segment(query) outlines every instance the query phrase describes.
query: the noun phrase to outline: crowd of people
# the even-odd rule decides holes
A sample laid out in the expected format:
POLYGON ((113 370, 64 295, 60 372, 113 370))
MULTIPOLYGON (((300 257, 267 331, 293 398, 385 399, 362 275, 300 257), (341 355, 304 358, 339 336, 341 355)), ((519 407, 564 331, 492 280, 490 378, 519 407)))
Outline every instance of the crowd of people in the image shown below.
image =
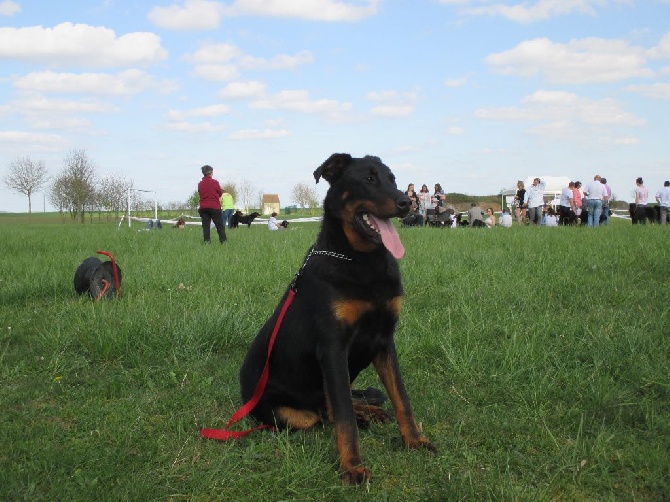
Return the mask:
MULTIPOLYGON (((511 227, 515 219, 517 224, 553 226, 576 224, 583 222, 589 227, 608 225, 611 213, 612 190, 605 177, 596 174, 585 186, 579 181, 571 181, 561 191, 558 206, 553 207, 545 201, 546 183, 539 178, 535 178, 530 186, 526 187, 523 181, 518 181, 516 191, 510 209, 504 208, 500 217, 497 217, 492 207, 484 210, 473 202, 467 212, 469 226, 480 227, 492 227, 496 226, 511 227)), ((460 223, 460 215, 456 215, 454 210, 449 208, 444 191, 440 183, 436 183, 432 194, 425 183, 417 193, 414 184, 410 183, 405 192, 411 201, 412 207, 410 214, 406 220, 407 224, 423 226, 431 222, 430 216, 441 225, 456 226, 460 223)), ((632 214, 634 223, 646 224, 648 217, 649 190, 644 186, 643 180, 640 176, 635 183, 635 200, 632 214)), ((662 224, 670 223, 670 181, 665 181, 663 186, 655 194, 660 214, 659 219, 662 224)))

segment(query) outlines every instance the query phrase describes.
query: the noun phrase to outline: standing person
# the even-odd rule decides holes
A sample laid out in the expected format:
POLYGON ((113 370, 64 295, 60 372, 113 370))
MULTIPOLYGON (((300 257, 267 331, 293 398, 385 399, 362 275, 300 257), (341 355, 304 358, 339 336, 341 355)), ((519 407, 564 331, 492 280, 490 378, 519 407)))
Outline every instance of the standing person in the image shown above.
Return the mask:
POLYGON ((234 201, 232 195, 224 188, 222 188, 223 192, 221 198, 221 203, 223 215, 223 222, 229 229, 232 228, 232 217, 234 209, 234 201))
POLYGON ((426 223, 427 219, 427 210, 431 204, 431 196, 426 184, 423 184, 419 193, 418 192, 419 202, 419 214, 422 216, 424 224, 426 223))
POLYGON ((546 183, 540 180, 540 178, 534 178, 533 183, 529 188, 527 192, 528 199, 527 201, 528 213, 530 221, 530 224, 539 225, 541 224, 542 212, 544 201, 543 195, 546 183))
POLYGON ((584 189, 584 194, 587 198, 588 223, 588 227, 596 227, 600 225, 600 217, 602 213, 604 202, 607 202, 607 192, 605 187, 601 182, 601 178, 599 175, 595 175, 593 179, 584 189))
POLYGON ((526 192, 523 181, 517 181, 517 191, 515 195, 514 200, 516 207, 516 219, 519 224, 525 223, 526 219, 527 204, 526 203, 526 192))
POLYGON ((643 178, 639 176, 636 180, 635 197, 636 211, 636 215, 637 221, 641 224, 646 224, 646 207, 648 199, 648 190, 643 184, 643 178))
POLYGON ((200 205, 198 211, 201 216, 204 242, 210 245, 210 225, 213 221, 219 237, 221 245, 227 241, 221 207, 221 198, 223 191, 218 181, 213 178, 213 168, 208 165, 204 165, 201 169, 203 176, 202 180, 198 183, 198 190, 200 201, 200 205))
POLYGON ((419 196, 414 190, 414 183, 410 183, 407 187, 405 194, 409 199, 412 204, 412 210, 411 208, 412 213, 418 212, 419 208, 419 196))
POLYGON ((434 187, 433 202, 435 203, 436 207, 443 207, 444 205, 445 195, 440 183, 436 183, 434 187))
POLYGON ((581 181, 576 181, 573 191, 573 195, 575 207, 575 213, 578 217, 581 215, 583 203, 582 198, 583 198, 581 189, 582 185, 581 181))
POLYGON ((660 211, 660 221, 661 225, 669 224, 670 220, 670 181, 665 180, 663 187, 656 193, 655 197, 659 205, 660 211))
POLYGON ((605 186, 607 194, 607 198, 603 205, 603 225, 607 226, 609 222, 610 210, 610 205, 611 197, 612 193, 611 188, 608 184, 606 178, 602 177, 600 181, 605 186))
POLYGON ((573 181, 570 181, 567 187, 563 188, 560 196, 559 215, 559 224, 564 225, 573 223, 576 219, 574 196, 574 192, 573 192, 575 184, 573 181))

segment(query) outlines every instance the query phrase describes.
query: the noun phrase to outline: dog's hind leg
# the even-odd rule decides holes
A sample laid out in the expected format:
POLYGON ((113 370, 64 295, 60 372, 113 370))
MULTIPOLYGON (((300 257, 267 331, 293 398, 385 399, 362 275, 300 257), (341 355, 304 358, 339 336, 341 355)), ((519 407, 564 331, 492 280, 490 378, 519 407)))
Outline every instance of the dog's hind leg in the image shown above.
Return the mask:
POLYGON ((310 410, 302 410, 283 406, 275 409, 275 414, 278 420, 282 422, 287 426, 294 429, 309 429, 321 421, 319 414, 310 410))

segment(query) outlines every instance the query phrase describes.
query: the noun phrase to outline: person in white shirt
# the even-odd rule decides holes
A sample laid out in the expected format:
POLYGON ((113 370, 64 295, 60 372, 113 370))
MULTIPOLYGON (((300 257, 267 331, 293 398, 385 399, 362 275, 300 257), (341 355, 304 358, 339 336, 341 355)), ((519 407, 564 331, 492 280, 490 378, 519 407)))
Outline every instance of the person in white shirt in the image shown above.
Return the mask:
POLYGON ((584 189, 584 193, 587 198, 588 222, 588 227, 598 227, 600 224, 600 218, 603 208, 603 203, 607 201, 607 191, 605 186, 600 182, 601 178, 599 175, 595 175, 593 179, 584 189))
POLYGON ((660 223, 664 225, 669 223, 670 209, 670 181, 665 180, 663 187, 656 194, 656 199, 659 205, 660 211, 660 223))
POLYGON ((607 195, 607 200, 603 203, 602 224, 607 226, 609 222, 610 210, 610 204, 612 193, 611 187, 608 184, 606 178, 602 177, 600 181, 605 186, 607 195))
POLYGON ((563 225, 575 223, 576 219, 576 207, 574 199, 574 191, 575 183, 571 180, 567 187, 563 188, 560 196, 559 209, 559 224, 563 225))
POLYGON ((542 225, 549 227, 558 227, 559 223, 559 220, 556 213, 552 207, 548 207, 542 221, 542 225))
POLYGON ((286 222, 278 223, 276 218, 277 214, 276 212, 273 212, 270 217, 268 221, 268 229, 272 231, 277 230, 284 229, 289 224, 286 222))
POLYGON ((648 190, 643 184, 643 178, 639 176, 636 180, 635 196, 636 212, 636 218, 638 223, 642 224, 646 224, 646 207, 648 199, 648 190))
POLYGON ((527 189, 527 203, 529 219, 531 224, 540 225, 542 216, 542 208, 544 204, 544 200, 543 196, 546 183, 540 180, 540 178, 535 178, 532 185, 527 189))
POLYGON ((513 219, 508 208, 505 208, 499 220, 499 226, 507 228, 511 227, 513 222, 513 219))

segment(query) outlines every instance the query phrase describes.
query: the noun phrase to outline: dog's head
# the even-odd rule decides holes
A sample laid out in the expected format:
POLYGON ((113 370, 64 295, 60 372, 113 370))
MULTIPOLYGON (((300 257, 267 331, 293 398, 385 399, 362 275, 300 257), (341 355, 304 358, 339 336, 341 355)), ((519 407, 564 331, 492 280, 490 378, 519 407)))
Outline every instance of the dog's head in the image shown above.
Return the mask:
POLYGON ((252 220, 261 215, 257 212, 252 212, 252 213, 248 215, 250 220, 252 220))
POLYGON ((329 182, 330 186, 324 202, 324 218, 332 217, 340 219, 346 238, 355 250, 363 252, 370 252, 382 245, 396 258, 401 258, 405 252, 391 218, 403 217, 410 211, 411 201, 402 191, 398 190, 393 173, 378 157, 368 156, 361 158, 354 158, 347 154, 333 154, 313 173, 317 184, 321 177, 329 182))

